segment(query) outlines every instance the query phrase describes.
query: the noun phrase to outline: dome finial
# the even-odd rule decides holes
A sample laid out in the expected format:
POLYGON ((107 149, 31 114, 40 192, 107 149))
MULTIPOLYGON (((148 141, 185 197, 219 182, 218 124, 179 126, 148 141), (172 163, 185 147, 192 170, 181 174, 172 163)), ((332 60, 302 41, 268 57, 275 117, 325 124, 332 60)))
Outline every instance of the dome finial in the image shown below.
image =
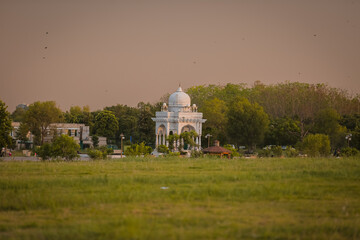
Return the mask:
POLYGON ((178 87, 177 92, 182 92, 183 91, 181 87, 181 83, 179 81, 179 89, 178 87))

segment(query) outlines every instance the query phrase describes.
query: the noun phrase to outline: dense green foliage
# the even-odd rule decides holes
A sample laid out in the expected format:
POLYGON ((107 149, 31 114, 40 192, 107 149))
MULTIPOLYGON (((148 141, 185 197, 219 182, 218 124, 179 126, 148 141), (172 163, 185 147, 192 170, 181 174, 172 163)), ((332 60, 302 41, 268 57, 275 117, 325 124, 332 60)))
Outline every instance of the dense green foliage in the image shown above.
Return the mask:
POLYGON ((359 239, 360 181, 360 162, 358 158, 328 159, 315 158, 299 159, 215 159, 205 158, 193 159, 171 158, 126 158, 120 161, 60 162, 0 162, 0 239, 141 239, 316 239, 359 239))
MULTIPOLYGON (((325 84, 313 84, 294 82, 287 82, 270 85, 265 85, 258 81, 248 88, 245 84, 205 85, 190 87, 185 91, 190 95, 192 102, 198 106, 198 111, 203 113, 204 117, 207 121, 203 124, 202 141, 202 147, 207 147, 207 141, 204 137, 208 134, 212 135, 211 141, 219 140, 222 145, 233 144, 237 147, 246 145, 251 148, 256 144, 257 148, 262 148, 268 145, 293 146, 300 142, 309 134, 324 134, 329 136, 332 151, 348 146, 360 149, 360 95, 351 95, 344 90, 330 87, 325 84), (258 123, 258 127, 246 118, 247 112, 239 113, 239 108, 234 108, 235 99, 246 99, 251 105, 263 110, 270 120, 264 121, 262 126, 258 123), (247 130, 259 130, 249 138, 242 135, 245 126, 251 126, 247 130), (345 141, 345 135, 352 134, 351 141, 345 141)), ((90 126, 91 135, 107 136, 109 143, 120 146, 121 140, 119 134, 123 133, 125 137, 125 144, 145 142, 147 146, 154 147, 155 137, 155 125, 151 118, 155 116, 155 112, 160 110, 161 102, 153 104, 140 102, 136 107, 132 107, 120 104, 106 107, 102 110, 90 112, 89 107, 74 106, 60 116, 49 122, 60 121, 79 123, 83 123, 90 126), (110 119, 100 120, 97 116, 103 115, 104 111, 108 111, 115 116, 110 119)), ((13 112, 12 117, 17 120, 27 122, 30 129, 36 137, 36 144, 41 143, 41 136, 47 131, 38 123, 37 119, 27 117, 29 110, 18 108, 13 112)), ((31 105, 48 105, 49 102, 36 102, 31 105)), ((161 100, 167 102, 169 94, 165 94, 161 100)), ((169 143, 169 149, 173 149, 174 145, 169 143)), ((42 119, 41 113, 38 119, 42 119)), ((174 139, 169 139, 174 143, 174 139)))
POLYGON ((30 130, 35 136, 35 144, 44 144, 44 138, 49 130, 52 123, 56 123, 62 121, 62 113, 60 109, 56 105, 55 101, 50 101, 42 102, 38 101, 31 104, 26 112, 24 122, 26 123, 30 130))
POLYGON ((10 134, 11 130, 12 130, 10 114, 7 110, 7 105, 6 107, 5 103, 0 100, 0 151, 3 147, 7 147, 7 146, 12 144, 12 140, 10 134))
MULTIPOLYGON (((233 132, 233 126, 229 125, 230 121, 224 113, 224 109, 228 109, 235 98, 246 98, 252 103, 258 103, 270 118, 270 122, 268 130, 265 134, 265 138, 264 145, 288 145, 293 146, 300 141, 310 133, 321 133, 329 135, 332 148, 339 148, 345 145, 344 134, 350 131, 353 135, 352 142, 352 146, 360 149, 360 95, 352 96, 345 91, 341 89, 332 88, 324 84, 313 84, 294 82, 286 82, 273 85, 265 85, 258 81, 250 88, 243 84, 211 85, 194 86, 186 90, 193 102, 199 106, 199 111, 204 113, 204 119, 211 119, 203 124, 204 134, 211 133, 224 144, 228 143, 240 145, 246 145, 245 139, 238 142, 231 138, 229 133, 233 132), (227 131, 220 130, 223 133, 228 133, 224 135, 217 134, 218 129, 227 129, 227 131), (215 120, 212 116, 216 116, 215 120)), ((203 140, 204 148, 206 143, 203 140)))
POLYGON ((97 135, 102 136, 109 138, 115 137, 114 136, 118 129, 118 122, 116 117, 115 116, 112 112, 107 110, 103 110, 96 115, 94 125, 94 131, 97 135))
POLYGON ((323 134, 308 134, 303 140, 300 147, 304 153, 311 157, 317 157, 321 156, 326 157, 330 155, 330 149, 331 151, 330 145, 330 141, 328 136, 323 134))
POLYGON ((107 146, 104 146, 96 148, 91 148, 87 149, 87 153, 91 159, 106 159, 108 155, 112 154, 113 153, 113 149, 109 148, 105 147, 107 146))
POLYGON ((44 160, 46 160, 52 158, 62 158, 66 160, 71 160, 78 157, 77 151, 81 148, 80 147, 75 141, 73 138, 67 135, 63 134, 57 137, 56 137, 52 143, 45 143, 40 147, 37 150, 38 155, 44 160))
POLYGON ((269 123, 268 116, 263 110, 263 108, 256 103, 251 104, 247 99, 244 98, 233 101, 229 107, 227 117, 228 115, 228 134, 231 140, 238 145, 244 143, 250 149, 255 149, 257 144, 261 144, 262 142, 269 123))
POLYGON ((151 154, 152 150, 152 148, 148 146, 147 147, 143 141, 142 143, 138 144, 133 144, 127 148, 124 152, 126 156, 145 156, 151 154))

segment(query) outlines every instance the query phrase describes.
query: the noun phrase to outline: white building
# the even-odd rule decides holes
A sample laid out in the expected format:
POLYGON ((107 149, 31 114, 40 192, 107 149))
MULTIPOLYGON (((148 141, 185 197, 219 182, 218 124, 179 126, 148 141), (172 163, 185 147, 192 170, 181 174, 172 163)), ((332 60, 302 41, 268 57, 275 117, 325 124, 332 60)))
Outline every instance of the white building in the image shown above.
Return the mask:
MULTIPOLYGON (((156 123, 155 131, 156 137, 156 148, 160 145, 164 145, 168 146, 167 136, 174 134, 178 134, 179 135, 184 132, 189 132, 193 130, 199 135, 195 140, 196 145, 201 146, 202 124, 207 120, 203 118, 203 114, 197 111, 197 107, 195 104, 191 105, 191 100, 189 95, 184 92, 180 86, 175 93, 170 95, 168 105, 164 103, 160 112, 156 112, 156 117, 151 119, 156 123)), ((179 145, 178 143, 175 144, 179 145)))
MULTIPOLYGON (((48 129, 47 128, 47 133, 44 137, 44 142, 51 142, 53 138, 54 130, 56 130, 57 135, 65 134, 72 137, 78 144, 82 143, 85 148, 93 146, 92 140, 92 136, 90 136, 90 131, 89 127, 84 124, 70 123, 54 123, 50 125, 48 129)), ((10 134, 13 139, 17 139, 16 132, 20 125, 20 122, 12 122, 12 126, 13 128, 10 134)), ((106 146, 106 137, 99 137, 99 146, 106 146)), ((34 138, 33 133, 32 135, 29 130, 27 137, 29 139, 28 143, 32 145, 34 138)), ((22 141, 16 140, 16 144, 18 149, 22 149, 22 141)))

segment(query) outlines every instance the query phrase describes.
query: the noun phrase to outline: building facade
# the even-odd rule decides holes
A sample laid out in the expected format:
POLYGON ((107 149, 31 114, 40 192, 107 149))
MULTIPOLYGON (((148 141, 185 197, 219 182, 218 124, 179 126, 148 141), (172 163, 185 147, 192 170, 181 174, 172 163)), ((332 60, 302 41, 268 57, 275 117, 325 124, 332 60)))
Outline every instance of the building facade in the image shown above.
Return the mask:
MULTIPOLYGON (((189 95, 184 92, 180 86, 175 93, 170 95, 169 99, 168 104, 164 103, 160 112, 156 112, 156 117, 151 119, 156 123, 155 132, 156 137, 155 144, 157 148, 160 145, 169 145, 167 138, 170 135, 176 134, 180 135, 182 133, 186 132, 195 131, 198 136, 194 140, 199 149, 201 145, 202 125, 207 119, 203 119, 203 114, 197 111, 197 107, 195 104, 191 105, 191 100, 189 95)), ((176 145, 180 145, 178 142, 176 145)))
MULTIPOLYGON (((78 144, 85 148, 93 146, 92 139, 90 135, 90 131, 89 127, 84 124, 70 123, 54 123, 47 129, 47 133, 44 138, 44 142, 51 142, 54 136, 55 130, 57 135, 65 134, 72 137, 78 144)), ((20 127, 20 122, 12 122, 13 131, 10 134, 12 138, 16 141, 17 148, 19 149, 23 148, 25 143, 17 139, 16 133, 18 128, 20 127)), ((34 137, 29 131, 27 135, 28 140, 27 143, 31 148, 33 143, 34 137)), ((106 137, 99 137, 99 146, 106 146, 106 137)))

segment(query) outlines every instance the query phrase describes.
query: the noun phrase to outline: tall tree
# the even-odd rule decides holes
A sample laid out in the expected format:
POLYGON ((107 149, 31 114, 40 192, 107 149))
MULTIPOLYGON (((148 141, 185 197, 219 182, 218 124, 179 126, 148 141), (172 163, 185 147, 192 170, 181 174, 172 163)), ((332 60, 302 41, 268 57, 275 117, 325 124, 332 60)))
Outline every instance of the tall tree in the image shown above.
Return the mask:
POLYGON ((138 140, 138 133, 137 126, 139 111, 137 108, 119 104, 114 106, 109 107, 105 107, 104 110, 112 111, 118 120, 118 122, 119 126, 118 131, 116 134, 116 141, 118 145, 119 145, 121 141, 120 137, 119 137, 122 132, 128 141, 131 138, 136 141, 138 140))
POLYGON ((15 122, 20 122, 24 121, 26 112, 27 110, 27 108, 17 107, 13 113, 11 115, 12 120, 15 122))
POLYGON ((50 124, 62 121, 62 112, 56 105, 55 101, 47 101, 43 102, 37 101, 30 105, 26 113, 24 122, 28 125, 30 130, 36 137, 40 142, 41 146, 44 142, 44 138, 50 130, 50 124))
POLYGON ((6 147, 12 143, 12 139, 10 135, 12 129, 11 122, 10 114, 7 110, 7 105, 6 107, 5 103, 0 100, 0 148, 6 147))
POLYGON ((272 119, 270 123, 269 128, 266 134, 265 141, 266 145, 278 145, 283 146, 287 145, 294 146, 299 140, 300 142, 300 122, 292 119, 288 117, 283 117, 285 118, 280 118, 272 119))
POLYGON ((332 148, 336 148, 343 147, 345 143, 345 136, 347 131, 346 127, 340 125, 340 121, 341 117, 340 116, 335 109, 329 108, 325 108, 327 109, 320 110, 315 117, 314 133, 318 133, 328 135, 330 139, 331 145, 332 148))
POLYGON ((260 105, 256 103, 250 103, 248 99, 242 98, 237 98, 231 103, 227 113, 228 119, 227 130, 228 134, 232 141, 238 145, 243 144, 248 146, 249 150, 254 149, 254 147, 262 142, 266 131, 268 129, 269 121, 268 115, 264 111, 260 105))
POLYGON ((107 137, 108 141, 115 136, 115 135, 118 130, 118 121, 113 112, 105 110, 103 110, 96 115, 95 120, 94 126, 94 130, 97 135, 107 137))
POLYGON ((213 139, 216 139, 223 143, 227 142, 226 128, 227 120, 226 111, 227 113, 227 107, 225 101, 221 100, 217 98, 212 98, 214 99, 204 101, 203 106, 198 110, 203 113, 204 118, 207 119, 203 126, 204 132, 203 130, 203 135, 210 134, 212 135, 213 139))
POLYGON ((91 127, 92 119, 92 115, 91 115, 89 106, 83 106, 82 108, 79 106, 72 106, 69 111, 68 111, 64 114, 65 122, 70 123, 82 123, 86 125, 91 127))
POLYGON ((139 112, 137 125, 138 129, 139 137, 139 141, 144 142, 148 144, 153 142, 155 138, 155 126, 153 121, 151 118, 153 117, 156 110, 155 107, 148 103, 139 102, 138 106, 139 112))

